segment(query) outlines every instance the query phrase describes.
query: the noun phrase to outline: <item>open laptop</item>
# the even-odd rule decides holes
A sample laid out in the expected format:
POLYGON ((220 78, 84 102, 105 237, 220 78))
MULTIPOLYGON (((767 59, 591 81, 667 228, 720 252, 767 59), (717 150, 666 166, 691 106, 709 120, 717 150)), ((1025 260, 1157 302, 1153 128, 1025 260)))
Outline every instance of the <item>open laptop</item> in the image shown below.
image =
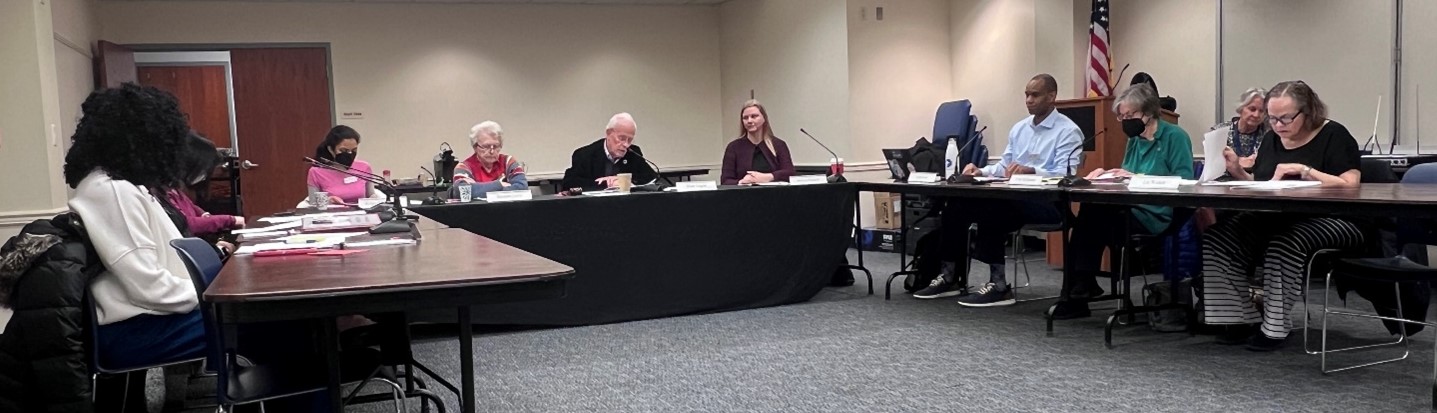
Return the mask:
POLYGON ((910 174, 911 166, 911 156, 908 149, 883 149, 882 151, 893 179, 898 182, 906 182, 910 174))

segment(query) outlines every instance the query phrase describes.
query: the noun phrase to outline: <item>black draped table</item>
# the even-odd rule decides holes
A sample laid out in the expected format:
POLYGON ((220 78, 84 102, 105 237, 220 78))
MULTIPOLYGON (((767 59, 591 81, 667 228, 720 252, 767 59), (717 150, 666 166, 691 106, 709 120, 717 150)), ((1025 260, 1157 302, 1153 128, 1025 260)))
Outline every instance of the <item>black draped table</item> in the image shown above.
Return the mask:
POLYGON ((806 301, 827 285, 849 246, 856 196, 853 183, 797 186, 753 187, 724 187, 716 191, 676 193, 638 193, 614 196, 539 197, 533 200, 496 203, 477 202, 411 208, 413 212, 454 228, 460 228, 572 267, 578 276, 568 282, 566 297, 558 300, 475 305, 474 324, 542 325, 585 325, 775 306, 806 301))

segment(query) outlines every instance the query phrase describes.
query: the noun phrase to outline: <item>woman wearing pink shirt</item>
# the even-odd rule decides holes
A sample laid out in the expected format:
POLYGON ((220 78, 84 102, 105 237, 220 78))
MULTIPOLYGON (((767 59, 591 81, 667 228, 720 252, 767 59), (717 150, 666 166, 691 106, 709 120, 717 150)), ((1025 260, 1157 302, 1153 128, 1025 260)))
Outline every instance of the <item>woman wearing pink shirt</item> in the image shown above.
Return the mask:
MULTIPOLYGON (((328 193, 332 203, 356 204, 359 199, 369 197, 374 191, 372 185, 363 180, 337 171, 312 166, 308 173, 307 183, 309 195, 320 191, 328 193)), ((361 174, 372 174, 371 166, 367 162, 356 159, 360 138, 359 133, 348 126, 339 125, 332 128, 317 148, 314 158, 322 162, 328 161, 361 174)))

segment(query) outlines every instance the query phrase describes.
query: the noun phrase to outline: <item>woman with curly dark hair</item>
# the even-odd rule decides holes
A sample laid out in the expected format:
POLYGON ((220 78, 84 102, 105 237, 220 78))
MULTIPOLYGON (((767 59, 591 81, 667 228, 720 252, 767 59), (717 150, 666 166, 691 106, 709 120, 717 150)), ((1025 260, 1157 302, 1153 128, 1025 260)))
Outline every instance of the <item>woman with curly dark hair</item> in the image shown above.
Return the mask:
POLYGON ((167 243, 182 236, 183 219, 175 220, 172 211, 157 195, 181 186, 186 181, 180 160, 190 128, 174 97, 155 88, 126 84, 121 87, 93 92, 82 105, 82 116, 65 159, 64 179, 76 192, 67 205, 83 219, 94 248, 106 269, 93 280, 90 290, 98 312, 100 358, 109 365, 141 365, 173 358, 201 357, 204 347, 202 321, 195 309, 199 301, 185 265, 167 243))

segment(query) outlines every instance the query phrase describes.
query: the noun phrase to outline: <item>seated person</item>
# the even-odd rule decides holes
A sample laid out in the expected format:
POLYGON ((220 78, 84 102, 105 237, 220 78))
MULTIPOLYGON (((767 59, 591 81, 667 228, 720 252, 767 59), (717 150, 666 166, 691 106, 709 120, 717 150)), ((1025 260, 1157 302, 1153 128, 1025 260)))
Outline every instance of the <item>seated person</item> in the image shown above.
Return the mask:
POLYGON ((1251 88, 1243 93, 1236 109, 1237 115, 1230 121, 1213 126, 1210 130, 1216 130, 1222 128, 1229 128, 1227 143, 1227 147, 1232 149, 1237 156, 1239 165, 1245 170, 1249 170, 1253 167, 1255 158, 1262 139, 1270 130, 1265 119, 1266 115, 1265 100, 1266 91, 1261 88, 1251 88))
POLYGON ((632 144, 636 133, 636 123, 629 113, 620 113, 612 116, 606 127, 605 137, 590 144, 579 148, 573 152, 570 167, 566 169, 562 182, 562 189, 581 188, 586 191, 616 187, 615 180, 620 173, 631 173, 633 185, 645 184, 657 180, 658 174, 647 163, 639 147, 632 144))
POLYGON ((773 182, 787 182, 790 176, 796 174, 790 151, 785 142, 774 135, 768 120, 765 108, 756 100, 748 100, 741 110, 740 126, 744 132, 742 136, 730 142, 726 147, 723 159, 720 184, 727 185, 750 184, 773 182))
POLYGON ((180 165, 188 178, 185 182, 192 188, 174 188, 166 191, 166 198, 184 217, 191 235, 211 240, 223 231, 244 228, 245 222, 244 217, 227 215, 213 215, 203 210, 193 201, 188 192, 208 182, 210 173, 218 163, 220 159, 213 143, 209 140, 192 131, 187 137, 186 149, 181 155, 180 165))
MULTIPOLYGON (((1148 234, 1162 233, 1171 225, 1181 225, 1185 223, 1172 222, 1173 208, 1153 205, 1128 206, 1097 204, 1082 204, 1079 209, 1070 237, 1068 259, 1072 259, 1071 272, 1064 274, 1060 297, 1052 315, 1054 319, 1069 319, 1089 316, 1088 299, 1101 296, 1103 291, 1096 281, 1105 247, 1116 253, 1129 235, 1128 229, 1148 234)), ((1145 84, 1135 84, 1126 89, 1114 101, 1113 109, 1122 124, 1122 131, 1128 138, 1121 168, 1109 170, 1098 168, 1087 174, 1090 180, 1108 172, 1117 177, 1130 177, 1137 174, 1161 176, 1176 176, 1186 179, 1194 179, 1193 159, 1190 138, 1180 127, 1160 119, 1159 99, 1151 87, 1145 84)))
MULTIPOLYGON (((510 155, 500 153, 503 147, 503 129, 498 123, 491 121, 484 121, 472 127, 469 139, 475 153, 456 165, 454 169, 453 182, 456 188, 460 185, 471 185, 473 195, 477 197, 491 191, 528 190, 528 184, 522 164, 510 155)), ((457 198, 457 189, 452 191, 451 197, 457 198)))
MULTIPOLYGON (((1290 328, 1289 312, 1301 297, 1305 263, 1312 254, 1321 249, 1361 251, 1373 237, 1367 225, 1349 219, 1295 213, 1242 212, 1209 228, 1203 238, 1203 296, 1205 323, 1230 326, 1218 340, 1218 344, 1246 344, 1250 351, 1270 351, 1279 348, 1288 336, 1290 328), (1260 307, 1255 301, 1250 289, 1259 276, 1263 292, 1260 307)), ((1286 81, 1276 85, 1266 93, 1267 121, 1272 130, 1262 138, 1251 174, 1240 168, 1235 151, 1225 149, 1229 174, 1236 180, 1300 180, 1320 182, 1323 187, 1356 188, 1361 182, 1360 155, 1356 140, 1344 126, 1327 118, 1327 107, 1310 87, 1302 81, 1286 81)))
MULTIPOLYGON (((948 199, 942 211, 942 226, 940 230, 940 275, 927 287, 915 293, 914 298, 936 298, 960 295, 966 288, 955 273, 966 266, 969 251, 968 228, 976 223, 973 258, 988 264, 990 271, 989 281, 975 293, 958 298, 963 306, 978 307, 1012 305, 1015 299, 1005 277, 1004 244, 1009 234, 1028 224, 1048 224, 1061 222, 1062 217, 1054 204, 990 199, 948 199)), ((961 173, 972 176, 1006 177, 1016 174, 1036 174, 1046 176, 1065 176, 1070 165, 1076 165, 1083 136, 1077 125, 1054 108, 1058 87, 1056 80, 1048 74, 1040 74, 1033 77, 1025 87, 1025 104, 1030 116, 1016 123, 1010 130, 1008 144, 999 163, 980 168, 968 163, 961 173)))
MULTIPOLYGON (((375 192, 372 184, 356 177, 332 170, 318 167, 311 167, 308 172, 307 185, 309 194, 320 192, 327 192, 333 204, 356 204, 359 199, 373 196, 375 192)), ((323 162, 327 162, 339 168, 352 170, 362 174, 372 174, 371 166, 367 162, 357 159, 357 152, 361 136, 353 129, 344 125, 339 125, 332 128, 315 150, 314 159, 323 162)))

